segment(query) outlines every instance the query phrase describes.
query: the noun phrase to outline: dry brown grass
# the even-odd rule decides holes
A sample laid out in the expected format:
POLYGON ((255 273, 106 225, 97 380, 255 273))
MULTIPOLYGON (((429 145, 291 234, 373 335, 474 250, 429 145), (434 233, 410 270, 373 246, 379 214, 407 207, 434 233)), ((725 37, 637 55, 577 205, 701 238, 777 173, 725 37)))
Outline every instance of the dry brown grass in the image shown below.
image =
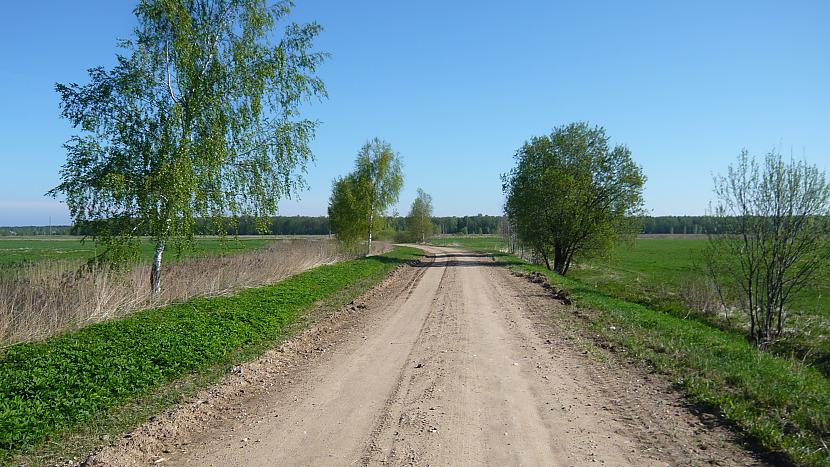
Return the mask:
MULTIPOLYGON (((356 255, 345 251, 334 241, 324 240, 297 239, 272 242, 267 248, 222 256, 212 256, 167 263, 163 270, 162 282, 163 292, 159 297, 152 297, 149 288, 149 264, 139 264, 125 271, 116 271, 103 267, 88 268, 76 262, 45 262, 0 272, 0 347, 26 341, 40 340, 64 331, 123 316, 134 311, 188 300, 195 297, 225 294, 241 288, 259 286, 272 283, 319 265, 333 263, 356 255)), ((378 244, 378 251, 389 249, 389 244, 378 244)))

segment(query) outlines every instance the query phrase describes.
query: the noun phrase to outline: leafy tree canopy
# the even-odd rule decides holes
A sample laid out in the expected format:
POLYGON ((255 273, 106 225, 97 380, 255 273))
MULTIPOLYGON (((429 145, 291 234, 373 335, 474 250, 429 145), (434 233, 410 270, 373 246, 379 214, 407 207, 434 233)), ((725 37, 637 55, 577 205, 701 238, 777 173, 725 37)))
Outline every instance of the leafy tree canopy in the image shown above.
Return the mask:
POLYGON ((603 127, 590 127, 587 123, 574 123, 555 128, 549 136, 535 137, 523 145, 515 155, 517 165, 511 172, 503 176, 503 188, 507 197, 505 211, 519 239, 533 249, 548 267, 561 274, 566 274, 575 255, 587 256, 601 254, 609 250, 616 239, 636 234, 639 229, 636 217, 642 214, 643 199, 642 192, 645 179, 642 169, 632 160, 630 149, 621 145, 611 147, 603 127))
POLYGON ((398 199, 403 183, 402 164, 400 158, 393 150, 390 144, 375 138, 363 146, 358 154, 353 172, 334 181, 328 212, 332 230, 342 242, 353 243, 364 237, 367 243, 367 252, 371 252, 371 246, 373 233, 383 228, 387 211, 398 199))
POLYGON ((407 220, 407 231, 412 240, 419 242, 424 242, 431 236, 433 231, 432 214, 433 209, 431 196, 419 188, 417 192, 417 197, 413 202, 407 220))
POLYGON ((192 238, 196 218, 213 218, 219 223, 227 216, 247 214, 264 220, 276 213, 278 200, 290 196, 304 186, 302 174, 312 155, 309 145, 317 123, 299 116, 301 103, 326 96, 324 83, 314 74, 326 55, 312 50, 320 25, 285 23, 292 3, 283 1, 270 6, 266 0, 141 0, 134 11, 139 22, 131 40, 121 42, 122 52, 112 70, 100 67, 89 70, 89 84, 57 84, 62 114, 79 132, 66 143, 67 160, 61 171, 61 183, 49 193, 55 196, 64 195, 75 224, 88 224, 96 236, 116 254, 135 249, 137 235, 149 235, 158 243, 152 288, 157 289, 161 255, 168 240, 186 243, 192 238), (279 25, 283 35, 275 37, 279 25))

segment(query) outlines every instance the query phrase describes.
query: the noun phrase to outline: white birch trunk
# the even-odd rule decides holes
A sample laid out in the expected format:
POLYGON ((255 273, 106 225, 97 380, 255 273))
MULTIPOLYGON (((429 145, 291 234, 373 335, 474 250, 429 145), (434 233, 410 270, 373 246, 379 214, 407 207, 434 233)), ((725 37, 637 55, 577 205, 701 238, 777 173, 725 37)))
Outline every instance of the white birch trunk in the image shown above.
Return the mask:
POLYGON ((155 296, 159 295, 161 291, 161 269, 162 257, 165 246, 165 242, 160 240, 157 244, 153 259, 150 277, 150 283, 152 294, 155 296))

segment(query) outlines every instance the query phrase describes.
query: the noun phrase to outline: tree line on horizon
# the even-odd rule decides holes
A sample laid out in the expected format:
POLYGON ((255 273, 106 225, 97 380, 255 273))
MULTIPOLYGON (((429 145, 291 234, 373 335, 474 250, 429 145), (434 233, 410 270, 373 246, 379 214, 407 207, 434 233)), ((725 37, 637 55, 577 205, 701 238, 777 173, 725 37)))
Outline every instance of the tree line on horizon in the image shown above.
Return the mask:
MULTIPOLYGON (((257 231, 260 225, 258 218, 244 216, 228 219, 222 234, 231 236, 236 235, 327 235, 331 234, 328 216, 314 216, 297 215, 293 216, 270 216, 264 232, 257 231)), ((432 216, 433 234, 460 235, 496 235, 504 233, 505 216, 479 214, 464 216, 432 216)), ((645 216, 640 219, 641 225, 640 234, 706 235, 712 229, 714 216, 645 216)), ((83 225, 57 225, 53 226, 10 226, 0 227, 0 236, 81 236, 92 235, 93 230, 83 225)), ((387 228, 382 231, 382 235, 406 230, 407 216, 390 216, 386 218, 387 228)), ((211 235, 216 233, 210 221, 203 219, 196 219, 195 235, 211 235)), ((830 234, 830 218, 824 223, 828 226, 826 232, 830 234)))

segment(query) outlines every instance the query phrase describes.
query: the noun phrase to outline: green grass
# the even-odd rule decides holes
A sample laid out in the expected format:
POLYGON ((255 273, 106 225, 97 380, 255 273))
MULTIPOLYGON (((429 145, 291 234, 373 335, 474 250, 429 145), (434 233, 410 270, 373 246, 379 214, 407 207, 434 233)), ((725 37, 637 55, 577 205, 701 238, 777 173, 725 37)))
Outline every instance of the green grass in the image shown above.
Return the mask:
POLYGON ((319 267, 289 278, 275 285, 247 290, 231 296, 199 299, 186 303, 138 312, 126 318, 94 325, 38 343, 19 344, 8 348, 0 356, 0 461, 10 459, 13 455, 36 451, 49 441, 59 440, 86 424, 154 393, 172 382, 198 372, 239 358, 240 353, 249 358, 262 352, 272 343, 285 336, 286 328, 318 303, 328 300, 357 283, 363 284, 352 295, 378 282, 397 266, 420 255, 419 250, 398 247, 388 254, 319 267))
POLYGON ((438 246, 458 247, 474 251, 493 251, 503 249, 506 245, 504 241, 501 237, 488 235, 454 236, 449 235, 433 237, 428 243, 438 246))
MULTIPOLYGON (((92 240, 82 241, 80 237, 0 237, 0 266, 12 266, 49 260, 88 260, 100 252, 101 248, 92 240)), ((183 251, 181 257, 189 257, 231 253, 266 247, 271 240, 259 237, 253 238, 240 237, 236 238, 229 237, 224 240, 218 237, 197 237, 194 248, 189 250, 183 251)), ((154 246, 150 241, 145 239, 141 243, 139 255, 143 259, 151 259, 153 252, 154 246)), ((176 260, 178 254, 172 248, 167 254, 169 258, 176 260)))
MULTIPOLYGON (((619 244, 608 258, 600 258, 581 262, 570 275, 584 283, 594 285, 598 290, 651 306, 672 307, 676 301, 676 294, 686 281, 701 278, 700 258, 708 240, 700 237, 684 238, 668 237, 670 238, 640 238, 631 244, 619 244)), ((830 270, 822 272, 822 279, 818 285, 803 291, 792 303, 792 308, 798 310, 804 314, 830 317, 830 270)))

